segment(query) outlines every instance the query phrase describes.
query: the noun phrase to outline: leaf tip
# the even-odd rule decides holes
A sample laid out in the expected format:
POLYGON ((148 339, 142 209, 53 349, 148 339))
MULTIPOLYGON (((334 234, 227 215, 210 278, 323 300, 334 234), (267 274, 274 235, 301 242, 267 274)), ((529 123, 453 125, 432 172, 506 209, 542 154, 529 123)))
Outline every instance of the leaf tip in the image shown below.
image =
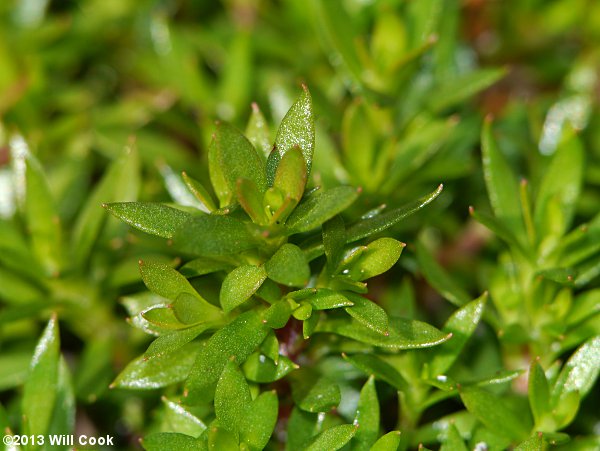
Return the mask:
POLYGON ((488 113, 485 117, 485 123, 489 125, 490 124, 493 122, 494 118, 492 113, 488 113))
POLYGON ((475 212, 475 210, 473 206, 470 206, 468 207, 469 215, 473 216, 475 212))
POLYGON ((259 113, 260 111, 259 107, 257 103, 258 102, 253 101, 251 104, 251 108, 254 113, 259 113))

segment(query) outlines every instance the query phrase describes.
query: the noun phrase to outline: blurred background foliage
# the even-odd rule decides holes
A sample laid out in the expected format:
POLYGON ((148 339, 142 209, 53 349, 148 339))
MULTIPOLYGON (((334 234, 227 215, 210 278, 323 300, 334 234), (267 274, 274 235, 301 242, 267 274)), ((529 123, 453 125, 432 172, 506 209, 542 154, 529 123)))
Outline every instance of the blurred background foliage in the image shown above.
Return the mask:
MULTIPOLYGON (((480 132, 485 116, 493 116, 498 146, 517 177, 526 176, 531 186, 538 187, 566 129, 574 129, 582 142, 585 160, 582 188, 574 209, 573 226, 593 220, 600 202, 600 3, 592 0, 412 0, 277 1, 255 0, 190 1, 178 0, 4 0, 0 5, 0 296, 0 399, 12 428, 20 423, 19 386, 23 383, 36 340, 51 311, 59 311, 64 355, 74 375, 78 429, 117 434, 121 446, 134 446, 136 437, 161 424, 146 407, 158 404, 158 395, 106 391, 109 381, 148 341, 125 323, 119 297, 142 290, 137 270, 137 258, 151 256, 172 262, 176 256, 158 242, 130 231, 96 207, 105 200, 173 200, 184 205, 191 201, 179 190, 182 169, 201 181, 207 181, 207 148, 215 119, 228 120, 243 130, 250 120, 266 120, 272 136, 303 82, 311 89, 317 120, 317 145, 312 185, 352 184, 364 188, 354 212, 406 203, 444 181, 445 192, 430 208, 398 227, 397 236, 410 245, 395 272, 374 280, 371 290, 388 311, 442 324, 452 309, 425 281, 415 254, 418 230, 422 244, 472 298, 490 286, 490 275, 504 246, 468 216, 468 205, 488 205, 479 151, 480 132), (56 267, 28 236, 36 228, 28 219, 28 211, 43 211, 46 200, 57 208, 46 217, 56 219, 63 246, 56 267), (43 201, 32 207, 19 197, 18 163, 39 178, 43 201), (251 115, 250 102, 256 102, 263 116, 251 115)), ((474 370, 503 367, 503 353, 491 329, 482 328, 469 363, 474 370)), ((574 431, 588 435, 599 419, 590 406, 574 431)), ((589 278, 588 289, 599 288, 597 272, 589 278)))

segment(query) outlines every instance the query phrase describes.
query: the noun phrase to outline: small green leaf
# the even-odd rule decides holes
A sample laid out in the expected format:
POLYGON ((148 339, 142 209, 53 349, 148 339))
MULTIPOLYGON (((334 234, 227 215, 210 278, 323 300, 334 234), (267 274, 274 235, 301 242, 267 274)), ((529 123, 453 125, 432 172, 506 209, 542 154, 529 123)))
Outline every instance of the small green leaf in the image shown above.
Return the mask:
POLYGON ((185 434, 196 437, 203 433, 206 429, 206 426, 200 419, 185 408, 179 403, 171 401, 164 397, 162 399, 165 407, 163 419, 170 431, 178 433, 185 434))
POLYGON ((187 374, 190 372, 200 345, 199 343, 190 343, 170 353, 157 356, 151 359, 146 359, 143 355, 137 358, 128 364, 126 368, 120 373, 111 385, 111 388, 140 389, 154 389, 171 385, 185 380, 187 374))
POLYGON ((486 120, 482 132, 482 153, 484 176, 489 198, 496 218, 508 229, 514 232, 515 236, 519 238, 524 235, 524 226, 520 204, 517 199, 520 199, 519 184, 513 172, 505 158, 498 148, 493 133, 490 120, 486 120))
POLYGON ((303 321, 307 320, 311 317, 312 313, 312 306, 310 303, 303 301, 298 308, 295 309, 292 314, 295 318, 301 321, 303 321))
POLYGON ((256 103, 252 103, 252 111, 245 132, 245 134, 249 140, 261 156, 266 159, 271 151, 271 140, 268 125, 261 111, 256 103))
POLYGON ((316 332, 328 332, 333 333, 365 343, 376 346, 395 349, 415 349, 428 347, 437 345, 446 341, 450 338, 450 334, 445 334, 434 327, 426 323, 402 318, 389 318, 389 335, 383 335, 368 328, 357 322, 350 319, 343 318, 329 319, 319 322, 316 332))
POLYGON ((316 228, 350 206, 355 201, 358 196, 358 192, 355 188, 347 186, 338 186, 328 190, 315 193, 299 204, 289 217, 286 223, 288 229, 288 233, 292 234, 306 232, 316 228))
POLYGON ((226 429, 222 427, 213 426, 209 429, 208 436, 208 449, 216 451, 225 450, 239 450, 239 444, 237 439, 235 435, 226 429))
POLYGON ((357 426, 349 424, 343 424, 345 425, 334 426, 322 432, 311 441, 305 449, 305 451, 316 451, 329 450, 333 451, 341 449, 343 447, 353 438, 357 431, 357 426))
POLYGON ((346 307, 350 307, 355 304, 345 296, 340 293, 339 292, 324 288, 315 289, 314 294, 313 294, 304 299, 311 304, 314 310, 325 310, 346 307))
POLYGON ((167 450, 190 451, 200 451, 207 450, 208 448, 201 446, 202 441, 194 437, 180 433, 168 432, 159 432, 150 434, 141 440, 141 444, 146 451, 162 451, 167 450))
POLYGON ((590 339, 578 348, 565 364, 552 390, 551 399, 551 405, 557 407, 563 400, 564 396, 571 392, 577 391, 582 398, 591 390, 600 372, 600 345, 600 334, 590 339))
POLYGON ((56 398, 54 407, 47 433, 50 435, 54 434, 59 435, 66 434, 70 434, 74 433, 76 404, 72 381, 69 369, 62 355, 59 360, 58 373, 56 392, 56 398))
POLYGON ((529 417, 520 412, 514 412, 503 398, 485 390, 472 386, 460 389, 460 396, 468 411, 472 413, 476 418, 488 428, 498 434, 514 440, 521 440, 528 436, 531 426, 529 417))
POLYGON ((530 258, 530 253, 523 246, 517 237, 513 234, 514 229, 507 226, 497 218, 482 212, 478 211, 471 207, 469 209, 470 215, 477 221, 486 227, 491 231, 499 238, 509 245, 511 249, 515 250, 526 258, 530 258))
POLYGON ((236 268, 227 275, 223 282, 220 293, 220 302, 223 310, 227 313, 247 301, 259 288, 267 276, 267 272, 263 266, 245 265, 236 268))
POLYGON ((344 248, 346 244, 346 235, 343 217, 338 215, 323 224, 322 228, 323 242, 329 272, 333 274, 338 267, 341 260, 344 248))
POLYGON ((292 451, 304 449, 308 442, 321 431, 325 417, 324 415, 310 413, 300 409, 296 406, 294 406, 290 415, 287 428, 288 432, 286 447, 286 451, 292 451))
POLYGON ((264 265, 268 277, 276 282, 289 286, 305 286, 310 277, 310 269, 303 252, 299 247, 290 243, 286 243, 280 247, 274 255, 264 265))
POLYGON ((359 427, 353 439, 354 446, 353 447, 354 450, 369 450, 371 446, 375 443, 379 434, 380 412, 379 403, 375 386, 375 381, 372 375, 364 385, 360 393, 356 415, 354 423, 359 427))
POLYGON ((173 238, 177 230, 184 224, 194 216, 185 212, 165 205, 160 203, 146 202, 118 202, 114 203, 102 204, 108 211, 131 226, 146 233, 164 238, 173 238))
POLYGON ((294 207, 300 200, 304 192, 307 178, 307 172, 306 163, 299 147, 294 147, 284 154, 276 170, 273 187, 280 190, 287 197, 292 198, 294 207))
POLYGON ((226 262, 215 258, 205 257, 199 257, 183 265, 179 270, 184 277, 195 277, 212 273, 219 271, 231 269, 232 265, 226 262))
POLYGON ((207 216, 194 217, 178 228, 173 237, 174 244, 182 251, 199 256, 220 256, 238 253, 256 247, 257 244, 252 234, 243 222, 228 216, 220 215, 205 215, 207 216))
POLYGON ((420 239, 417 243, 417 259, 421 270, 428 283, 438 292, 449 301, 456 306, 461 306, 470 301, 470 296, 462 287, 457 284, 435 260, 420 239))
POLYGON ((240 178, 237 182, 236 189, 236 193, 239 203, 254 223, 263 225, 268 223, 263 208, 263 196, 257 187, 255 183, 247 179, 240 178))
POLYGON ((277 363, 276 363, 270 358, 259 352, 253 354, 243 363, 242 368, 247 379, 253 382, 262 383, 270 383, 282 378, 294 370, 300 368, 295 363, 285 356, 279 356, 277 363))
POLYGON ((251 396, 249 387, 241 371, 233 361, 228 361, 217 383, 215 393, 214 404, 215 414, 220 423, 224 428, 237 435, 241 424, 246 414, 246 410, 251 402, 251 396))
POLYGON ((263 322, 262 318, 255 311, 249 311, 240 315, 229 324, 214 334, 206 343, 199 353, 186 382, 187 397, 191 404, 203 400, 210 400, 213 396, 217 381, 230 358, 234 356, 237 364, 242 364, 262 342, 265 338, 269 329, 263 322))
POLYGON ((275 391, 269 391, 260 394, 256 399, 252 401, 246 410, 244 417, 241 419, 240 432, 240 439, 247 444, 252 451, 259 451, 265 448, 272 434, 277 422, 278 414, 278 399, 275 391))
POLYGON ((286 325, 292 312, 290 304, 286 299, 282 299, 272 304, 267 310, 263 312, 262 316, 266 324, 273 329, 280 329, 286 325))
POLYGON ((305 369, 292 373, 292 396, 297 406, 301 409, 306 411, 315 413, 320 412, 326 412, 337 406, 341 400, 341 396, 339 386, 331 380, 323 376, 320 376, 312 370, 305 369))
POLYGON ((543 451, 545 448, 544 444, 543 435, 541 432, 536 433, 536 434, 517 445, 514 449, 514 451, 543 451))
POLYGON ((400 391, 406 391, 409 387, 408 383, 396 369, 375 355, 361 353, 359 354, 347 355, 343 354, 343 358, 348 361, 357 368, 369 375, 373 375, 378 379, 383 381, 400 391))
POLYGON ((353 306, 345 308, 345 311, 356 320, 368 328, 376 332, 385 336, 389 336, 389 323, 388 316, 382 308, 373 302, 357 294, 350 292, 346 292, 345 295, 353 304, 353 306))
POLYGON ((540 424, 543 418, 550 410, 550 396, 549 385, 544 372, 540 364, 536 360, 530 365, 528 380, 528 392, 529 402, 536 426, 540 424))
POLYGON ((189 176, 186 172, 182 172, 182 177, 189 190, 204 207, 204 211, 209 212, 215 211, 217 208, 215 203, 211 195, 205 187, 198 181, 189 176))
POLYGON ((144 355, 145 358, 148 359, 172 352, 180 348, 214 326, 209 323, 204 323, 184 329, 176 330, 162 335, 153 341, 148 348, 144 355))
POLYGON ((310 173, 314 148, 315 136, 315 130, 312 103, 311 97, 307 87, 303 85, 303 92, 286 114, 279 127, 275 141, 274 149, 269 156, 269 161, 267 163, 267 171, 269 184, 272 184, 278 165, 283 156, 291 149, 297 146, 302 150, 306 165, 306 173, 310 173))
POLYGON ((379 438, 375 443, 370 449, 370 451, 397 451, 401 441, 401 433, 398 431, 392 431, 379 438))
POLYGON ((450 424, 447 430, 446 438, 442 444, 440 451, 468 451, 468 449, 464 443, 460 434, 454 424, 450 424))
POLYGON ((381 238, 368 244, 366 248, 358 260, 351 265, 350 270, 350 275, 353 279, 361 281, 365 280, 383 273, 389 270, 398 260, 403 249, 407 245, 391 238, 381 238))
POLYGON ((428 355, 430 374, 431 378, 444 374, 453 364, 460 354, 465 344, 475 330, 480 321, 484 311, 488 293, 484 293, 483 295, 454 312, 448 320, 442 330, 443 332, 452 333, 452 338, 441 345, 432 349, 428 355))
POLYGON ((48 323, 36 346, 31 362, 29 374, 24 386, 22 401, 22 410, 24 418, 24 432, 28 435, 42 435, 46 434, 51 423, 57 397, 59 370, 60 345, 57 320, 53 317, 48 323))
POLYGON ((439 185, 435 191, 405 206, 388 211, 384 211, 377 215, 361 220, 347 228, 347 242, 353 242, 371 235, 378 233, 391 227, 399 222, 403 219, 413 214, 434 200, 442 191, 444 185, 439 185))

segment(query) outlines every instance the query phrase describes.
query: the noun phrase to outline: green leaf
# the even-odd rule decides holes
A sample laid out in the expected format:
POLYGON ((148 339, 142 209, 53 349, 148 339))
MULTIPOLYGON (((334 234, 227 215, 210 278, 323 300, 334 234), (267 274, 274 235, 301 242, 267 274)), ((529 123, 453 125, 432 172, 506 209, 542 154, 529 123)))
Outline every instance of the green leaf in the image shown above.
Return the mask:
POLYGON ((322 228, 323 242, 329 272, 333 274, 338 267, 341 260, 346 241, 346 235, 343 217, 338 215, 323 224, 322 228))
POLYGON ((22 409, 24 419, 23 428, 26 435, 42 435, 46 434, 51 423, 57 397, 59 371, 60 343, 57 318, 53 317, 48 323, 37 344, 31 361, 29 374, 23 388, 22 409))
POLYGON ((540 364, 535 360, 530 366, 528 378, 528 392, 529 402, 536 426, 540 424, 543 418, 550 410, 550 396, 549 385, 544 372, 540 364))
POLYGON ((148 348, 144 355, 147 360, 161 355, 173 352, 193 340, 201 334, 215 326, 209 323, 204 323, 184 329, 176 330, 162 335, 153 341, 148 348))
POLYGON ((151 359, 146 359, 143 355, 137 358, 128 364, 126 368, 120 373, 111 385, 111 388, 140 389, 154 389, 168 386, 185 380, 186 376, 190 371, 200 347, 200 343, 191 342, 170 353, 157 356, 151 359))
POLYGON ((383 273, 389 270, 398 260, 403 249, 406 245, 394 239, 385 237, 378 239, 368 244, 366 248, 357 261, 352 264, 350 268, 350 275, 353 279, 361 281, 365 280, 383 273))
POLYGON ((439 185, 435 191, 405 206, 394 209, 388 211, 384 211, 377 215, 361 220, 347 228, 347 242, 353 242, 387 229, 393 226, 405 218, 416 212, 434 200, 442 191, 444 185, 439 185))
POLYGON ((269 329, 263 322, 262 318, 255 311, 249 311, 240 315, 229 324, 214 334, 206 343, 199 353, 186 382, 187 398, 191 404, 203 400, 208 400, 212 398, 217 381, 230 358, 235 357, 236 363, 241 364, 250 356, 266 337, 269 329))
POLYGON ((243 222, 228 216, 220 215, 208 215, 192 218, 180 227, 173 237, 174 244, 182 251, 199 256, 220 256, 238 253, 256 247, 257 244, 252 234, 243 222))
POLYGON ((343 353, 343 358, 348 361, 357 368, 369 375, 373 375, 378 379, 383 381, 400 391, 406 391, 409 387, 408 383, 400 373, 392 366, 375 355, 361 353, 359 354, 347 355, 343 353))
POLYGON ((591 338, 578 348, 569 359, 564 366, 552 390, 551 397, 551 405, 556 407, 562 402, 564 397, 570 392, 577 391, 582 398, 591 390, 600 372, 600 345, 600 335, 591 338))
POLYGON ((397 451, 401 441, 401 433, 398 431, 392 431, 379 438, 375 443, 370 449, 370 451, 397 451))
POLYGON ((255 183, 247 179, 240 178, 237 182, 235 191, 239 202, 242 207, 254 223, 264 225, 268 223, 263 207, 263 194, 260 192, 255 183))
POLYGON ((201 446, 201 441, 194 437, 180 433, 168 432, 159 432, 150 434, 141 440, 141 444, 146 451, 162 451, 166 450, 191 451, 198 451, 207 450, 208 448, 201 446))
POLYGON ((262 316, 266 324, 273 329, 279 329, 284 327, 287 323, 292 312, 290 304, 286 299, 282 299, 273 303, 267 310, 263 312, 262 316))
POLYGON ((353 304, 353 306, 345 308, 345 311, 357 321, 368 328, 376 332, 385 336, 389 336, 389 323, 388 316, 382 308, 373 302, 357 294, 350 292, 346 292, 345 295, 353 304))
POLYGON ((350 307, 355 304, 345 296, 340 293, 339 292, 324 288, 320 288, 318 289, 314 289, 314 294, 311 295, 304 299, 311 304, 314 310, 325 310, 346 307, 350 307))
POLYGON ((285 356, 279 356, 277 363, 276 363, 268 357, 261 353, 258 352, 253 354, 243 363, 242 368, 247 379, 253 382, 262 383, 270 383, 280 379, 300 367, 285 356))
POLYGON ((345 446, 353 437, 358 429, 357 426, 349 424, 343 424, 345 425, 334 426, 322 432, 311 441, 305 449, 305 451, 316 451, 329 450, 333 451, 338 450, 345 446))
POLYGON ((184 182, 187 186, 189 190, 195 197, 204 207, 204 212, 211 212, 217 209, 216 205, 211 195, 205 187, 198 181, 189 176, 186 172, 182 172, 182 177, 184 182))
POLYGON ((339 386, 331 380, 324 376, 320 376, 312 370, 304 369, 293 373, 291 377, 292 391, 292 397, 298 408, 306 411, 315 413, 320 412, 326 412, 337 406, 341 400, 341 396, 339 386))
POLYGON ((518 200, 520 197, 519 184, 513 172, 505 158, 498 148, 492 130, 490 120, 486 120, 482 132, 482 154, 484 177, 490 201, 495 215, 505 227, 514 232, 515 236, 519 238, 524 235, 524 226, 520 203, 518 200))
POLYGON ((303 85, 303 92, 286 114, 279 127, 275 141, 274 149, 269 156, 269 161, 267 163, 267 173, 269 184, 272 184, 279 162, 286 153, 297 145, 302 151, 305 161, 307 174, 310 173, 314 148, 315 136, 315 130, 311 95, 307 87, 303 85))
POLYGON ((213 426, 209 429, 208 436, 208 449, 216 451, 223 450, 235 450, 239 449, 239 444, 237 439, 235 435, 230 432, 226 429, 222 427, 213 426))
POLYGON ((246 410, 250 404, 251 400, 251 396, 249 387, 241 371, 233 361, 228 361, 217 383, 216 388, 214 402, 215 415, 222 427, 237 435, 240 429, 240 426, 246 414, 246 410))
POLYGON ((139 158, 135 147, 127 147, 123 155, 111 164, 93 192, 89 197, 78 216, 73 229, 73 233, 71 242, 74 259, 77 265, 82 265, 87 258, 102 228, 107 216, 100 206, 103 202, 125 201, 135 199, 139 186, 139 158))
POLYGON ((277 422, 278 414, 278 399, 275 391, 269 391, 260 394, 257 398, 253 400, 246 410, 245 414, 241 421, 240 430, 240 439, 249 445, 249 449, 258 451, 264 449, 268 443, 277 422))
POLYGON ((146 233, 164 238, 173 238, 176 232, 179 228, 193 217, 191 214, 185 212, 165 205, 160 203, 148 202, 118 202, 114 203, 102 204, 109 212, 131 226, 146 233))
POLYGON ((287 428, 288 432, 286 447, 286 451, 292 451, 304 449, 308 442, 321 431, 325 417, 324 415, 310 413, 300 409, 296 406, 294 406, 290 415, 287 428))
POLYGON ((55 402, 54 409, 51 416, 51 420, 47 431, 48 435, 57 435, 72 434, 74 431, 75 423, 76 403, 71 376, 67 365, 62 355, 59 360, 55 402))
POLYGON ((179 270, 184 277, 195 277, 229 269, 233 266, 229 263, 215 258, 203 257, 199 257, 183 265, 179 270))
POLYGON ((435 260, 432 254, 430 253, 421 240, 417 241, 417 258, 419 267, 427 281, 433 288, 454 305, 461 306, 470 301, 470 296, 462 287, 457 284, 435 260))
POLYGON ((372 375, 367 381, 361 390, 356 414, 354 422, 358 427, 353 439, 353 450, 369 450, 371 446, 375 443, 379 434, 380 418, 380 412, 379 403, 375 386, 375 381, 372 375))
POLYGON ((263 266, 245 265, 236 268, 227 275, 223 282, 220 293, 220 302, 223 310, 227 313, 247 301, 259 288, 267 276, 267 272, 263 266))
MULTIPOLYGON (((222 318, 222 314, 220 310, 202 298, 185 277, 168 265, 157 262, 146 262, 140 261, 140 272, 145 285, 152 291, 162 297, 175 301, 174 307, 176 316, 180 317, 181 307, 184 302, 192 305, 206 321, 222 318), (184 300, 181 295, 187 295, 184 300)), ((184 321, 180 318, 185 323, 189 323, 194 321, 184 321)))
POLYGON ((531 253, 526 250, 513 232, 514 229, 510 228, 497 218, 476 210, 470 206, 469 211, 470 215, 478 222, 486 227, 507 244, 514 250, 518 252, 527 259, 531 258, 531 253))
POLYGON ((447 430, 446 438, 442 444, 440 451, 468 451, 468 449, 464 443, 460 434, 454 424, 450 424, 447 430))
POLYGON ((370 329, 355 321, 344 318, 329 319, 321 321, 317 327, 316 332, 328 332, 333 333, 365 343, 376 346, 395 349, 415 349, 433 346, 443 343, 449 339, 451 335, 445 334, 434 327, 426 323, 402 318, 389 318, 389 335, 385 336, 370 329))
POLYGON ((189 411, 180 404, 169 400, 164 396, 162 400, 165 407, 164 410, 164 417, 163 421, 170 431, 196 437, 203 433, 206 429, 206 425, 196 416, 189 411))
POLYGON ((534 222, 541 237, 546 236, 553 230, 548 226, 550 211, 550 202, 556 200, 562 214, 561 229, 557 231, 559 236, 562 236, 571 222, 575 211, 576 202, 579 196, 583 179, 585 151, 579 138, 572 129, 568 129, 563 136, 549 166, 545 172, 536 199, 534 215, 534 222))
POLYGON ((484 311, 487 299, 487 292, 480 296, 480 297, 457 310, 453 314, 448 320, 441 331, 452 334, 452 338, 439 346, 431 349, 428 356, 430 376, 433 377, 444 374, 453 364, 459 356, 465 344, 475 330, 480 321, 484 311))
POLYGON ((517 445, 514 449, 516 451, 543 451, 545 448, 543 438, 543 433, 539 432, 517 445))
POLYGON ((289 234, 306 232, 316 228, 350 206, 355 201, 358 196, 358 192, 355 188, 347 186, 338 186, 328 190, 315 193, 299 204, 289 217, 286 223, 289 234))
POLYGON ((0 390, 4 391, 21 385, 27 378, 29 371, 29 366, 32 354, 31 351, 14 351, 12 352, 4 353, 0 355, 0 390))
POLYGON ((472 413, 476 418, 488 428, 498 434, 514 440, 521 440, 528 436, 531 425, 528 417, 521 412, 516 412, 507 404, 506 400, 499 396, 485 390, 472 386, 460 389, 460 395, 462 400, 468 411, 472 413))
POLYGON ((293 147, 283 155, 277 169, 273 183, 273 187, 280 190, 287 197, 292 198, 294 207, 300 200, 304 192, 307 178, 307 171, 306 164, 301 149, 297 147, 293 147))
POLYGON ((261 155, 266 159, 271 151, 271 140, 268 125, 261 111, 256 103, 252 103, 252 111, 245 131, 245 135, 259 153, 261 155))
POLYGON ((303 286, 307 284, 310 277, 310 269, 303 252, 299 247, 290 243, 286 243, 280 247, 277 251, 264 265, 268 277, 276 282, 289 286, 303 286))

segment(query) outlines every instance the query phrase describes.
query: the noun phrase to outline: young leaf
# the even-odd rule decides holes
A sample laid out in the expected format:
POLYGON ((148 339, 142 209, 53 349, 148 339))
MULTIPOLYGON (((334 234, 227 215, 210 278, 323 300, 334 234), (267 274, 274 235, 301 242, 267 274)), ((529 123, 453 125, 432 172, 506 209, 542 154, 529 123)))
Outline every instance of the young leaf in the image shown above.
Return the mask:
POLYGON ((305 449, 305 451, 315 451, 328 450, 335 451, 340 449, 346 445, 354 436, 358 428, 357 426, 348 424, 341 425, 332 427, 322 432, 311 441, 305 449))
POLYGON ((232 361, 228 361, 217 383, 216 388, 214 402, 215 415, 223 427, 237 435, 239 431, 241 423, 246 415, 246 411, 251 402, 251 396, 249 387, 242 373, 236 364, 232 361))
POLYGON ((307 172, 306 163, 302 154, 301 149, 297 147, 294 147, 288 151, 283 156, 277 168, 273 184, 273 187, 280 190, 287 197, 292 198, 294 207, 300 200, 304 192, 307 178, 307 172))
POLYGON ((269 278, 279 283, 289 286, 302 286, 306 285, 310 276, 310 269, 302 250, 295 245, 287 243, 280 247, 274 255, 265 263, 264 267, 269 278))
POLYGON ((192 215, 183 211, 165 205, 160 203, 146 202, 118 202, 114 203, 102 204, 108 211, 131 226, 146 233, 164 238, 172 238, 180 227, 193 217, 192 215))
POLYGON ((247 409, 239 427, 240 433, 240 439, 247 444, 252 451, 259 451, 265 448, 272 434, 277 422, 278 412, 278 399, 275 391, 269 391, 260 394, 256 399, 251 402, 247 409))
POLYGON ((211 195, 205 187, 201 183, 189 176, 186 172, 182 172, 182 177, 184 182, 187 186, 190 191, 203 206, 204 206, 203 211, 209 213, 215 211, 217 208, 215 203, 211 195))
POLYGON ((315 413, 328 411, 337 406, 341 400, 341 396, 339 386, 331 380, 323 376, 319 377, 315 372, 308 370, 301 370, 292 374, 292 396, 297 406, 301 409, 306 411, 315 413))
POLYGON ((520 198, 519 189, 519 185, 513 172, 505 158, 498 148, 492 130, 490 120, 486 120, 482 132, 482 153, 484 176, 488 193, 493 210, 496 216, 504 226, 513 231, 518 238, 523 237, 524 227, 521 209, 518 200, 520 198))
POLYGON ((299 368, 299 366, 285 356, 279 356, 277 363, 261 353, 258 352, 253 354, 243 363, 242 368, 247 379, 253 382, 262 383, 270 383, 282 378, 294 370, 299 368))
POLYGON ((186 382, 187 398, 191 404, 203 400, 210 400, 213 396, 217 381, 223 369, 231 357, 234 356, 237 364, 242 364, 267 336, 268 329, 263 322, 261 317, 255 311, 249 311, 240 315, 229 324, 214 334, 206 343, 199 353, 186 382))
POLYGON ((368 328, 376 332, 385 336, 389 336, 389 323, 388 316, 382 308, 373 302, 357 294, 350 292, 346 292, 345 295, 353 304, 353 306, 345 308, 345 311, 356 320, 368 328))
POLYGON ((452 338, 441 345, 432 349, 428 355, 429 361, 430 376, 433 377, 444 374, 453 364, 460 354, 465 344, 475 330, 481 319, 485 306, 487 298, 487 292, 483 295, 454 312, 448 320, 442 330, 443 332, 452 333, 452 338))
POLYGON ((263 195, 259 190, 254 182, 247 179, 241 178, 237 180, 236 189, 236 193, 239 203, 255 224, 267 224, 268 222, 263 207, 263 195))
POLYGON ((338 215, 323 224, 322 228, 323 242, 328 267, 330 273, 334 273, 338 267, 341 260, 343 251, 346 243, 346 232, 343 218, 338 215))
POLYGON ((53 317, 48 323, 36 347, 31 361, 29 374, 24 386, 22 401, 22 410, 24 418, 24 432, 29 435, 42 435, 46 434, 51 423, 57 397, 59 369, 59 353, 60 347, 57 318, 53 317))
POLYGON ((256 103, 252 103, 252 111, 245 132, 248 139, 263 158, 266 159, 271 151, 271 140, 268 125, 261 111, 256 103))
POLYGON ((358 427, 353 439, 354 444, 353 449, 358 450, 363 450, 367 451, 376 441, 379 433, 380 421, 380 412, 379 403, 375 386, 375 381, 372 375, 364 385, 360 393, 356 415, 354 422, 358 427))
POLYGON ((389 270, 398 260, 403 249, 407 245, 391 238, 380 238, 368 244, 365 250, 357 261, 351 265, 350 271, 350 275, 353 279, 361 281, 365 280, 383 273, 389 270))
POLYGON ((398 431, 391 431, 380 438, 376 441, 374 445, 370 449, 370 451, 397 451, 401 441, 401 433, 398 431))
POLYGON ((241 252, 256 247, 256 242, 252 234, 244 223, 231 217, 222 215, 207 215, 199 217, 194 217, 178 228, 173 237, 174 244, 182 251, 199 256, 222 256, 241 252))
POLYGON ((550 394, 548 382, 541 366, 536 360, 530 366, 528 378, 528 392, 529 402, 536 426, 539 425, 544 415, 550 412, 550 394))
POLYGON ((286 225, 289 234, 306 232, 316 228, 337 214, 343 211, 347 208, 355 201, 358 196, 358 191, 354 188, 347 186, 338 186, 325 191, 320 191, 314 194, 300 204, 292 213, 287 220, 286 225))
POLYGON ((498 434, 514 440, 521 440, 528 436, 531 425, 528 417, 518 412, 513 411, 503 398, 485 390, 473 386, 463 388, 460 392, 460 396, 468 411, 472 413, 475 417, 489 429, 494 431, 498 434))
POLYGON ((227 275, 222 284, 220 295, 220 302, 223 310, 227 313, 245 302, 256 292, 267 276, 267 272, 263 266, 245 265, 236 268, 227 275))
POLYGON ((303 85, 303 92, 292 106, 283 119, 279 127, 275 141, 275 146, 269 157, 271 164, 267 163, 267 172, 269 180, 269 184, 272 184, 278 164, 284 155, 291 149, 296 146, 300 148, 304 157, 306 165, 306 173, 310 173, 314 148, 315 132, 312 104, 312 100, 307 87, 303 85))
POLYGON ((115 388, 140 389, 154 389, 175 384, 184 380, 192 367, 198 350, 200 345, 199 343, 190 343, 172 352, 161 355, 151 359, 146 359, 143 355, 129 363, 125 369, 120 373, 110 387, 115 388))

